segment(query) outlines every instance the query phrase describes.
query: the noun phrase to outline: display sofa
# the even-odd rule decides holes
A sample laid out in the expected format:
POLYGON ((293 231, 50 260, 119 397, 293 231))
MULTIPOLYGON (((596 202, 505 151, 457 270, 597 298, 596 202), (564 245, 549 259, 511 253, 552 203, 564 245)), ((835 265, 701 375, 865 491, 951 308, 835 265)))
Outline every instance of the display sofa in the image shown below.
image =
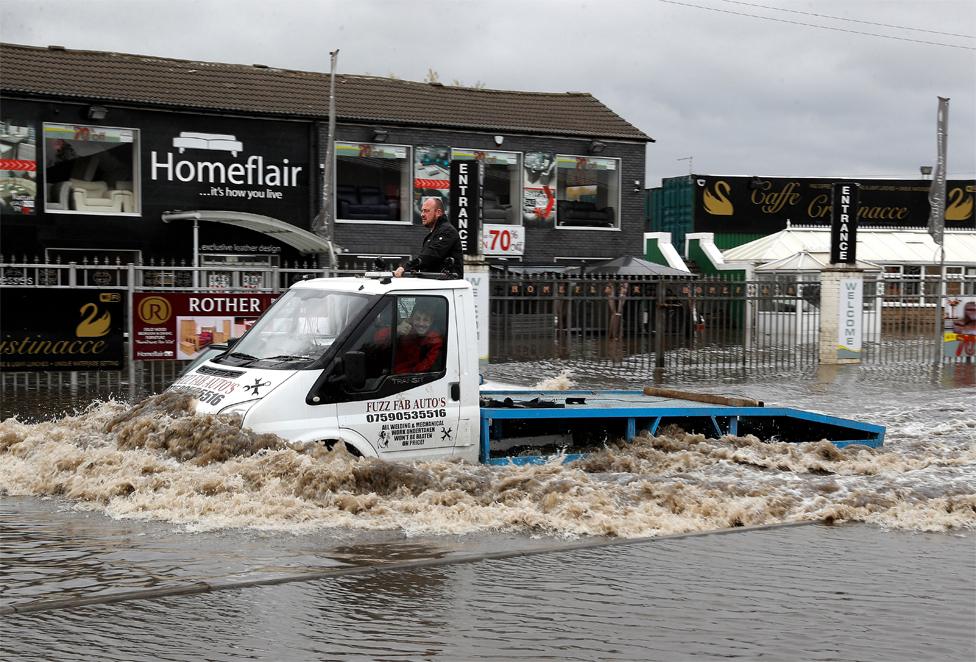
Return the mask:
POLYGON ((615 218, 614 209, 610 207, 598 208, 593 202, 560 200, 557 205, 557 224, 564 226, 597 227, 613 227, 615 218))

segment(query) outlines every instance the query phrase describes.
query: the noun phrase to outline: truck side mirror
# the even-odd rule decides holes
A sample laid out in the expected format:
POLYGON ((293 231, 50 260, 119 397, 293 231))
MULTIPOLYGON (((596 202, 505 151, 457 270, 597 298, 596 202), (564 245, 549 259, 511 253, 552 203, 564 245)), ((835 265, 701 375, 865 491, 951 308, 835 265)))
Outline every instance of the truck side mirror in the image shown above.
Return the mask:
POLYGON ((347 385, 354 389, 360 389, 365 385, 366 379, 366 357, 364 352, 360 351, 348 351, 343 356, 343 373, 347 385))

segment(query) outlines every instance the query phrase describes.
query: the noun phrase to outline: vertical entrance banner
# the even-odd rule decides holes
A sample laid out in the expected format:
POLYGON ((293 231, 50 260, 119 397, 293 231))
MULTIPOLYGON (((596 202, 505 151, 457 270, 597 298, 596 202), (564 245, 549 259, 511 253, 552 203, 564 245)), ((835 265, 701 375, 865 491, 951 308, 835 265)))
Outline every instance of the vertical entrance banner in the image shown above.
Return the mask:
POLYGON ((831 252, 830 263, 835 264, 848 264, 852 265, 856 263, 857 221, 859 203, 858 198, 858 183, 834 183, 832 187, 832 199, 831 252))
POLYGON ((476 161, 452 161, 450 168, 450 221, 457 227, 462 245, 462 253, 469 255, 478 255, 480 250, 478 201, 480 200, 479 183, 479 168, 480 164, 476 161))
POLYGON ((840 278, 839 283, 840 296, 839 301, 837 359, 857 359, 861 357, 863 330, 863 278, 840 278))

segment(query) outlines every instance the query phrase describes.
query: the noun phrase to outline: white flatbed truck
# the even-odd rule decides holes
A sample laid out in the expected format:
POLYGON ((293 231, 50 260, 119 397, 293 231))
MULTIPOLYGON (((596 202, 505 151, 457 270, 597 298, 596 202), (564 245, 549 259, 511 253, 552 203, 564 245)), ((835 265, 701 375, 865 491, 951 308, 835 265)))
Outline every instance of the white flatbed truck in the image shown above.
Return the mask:
POLYGON ((367 457, 407 460, 457 458, 470 462, 501 463, 539 462, 556 453, 568 460, 618 439, 631 439, 643 430, 653 433, 670 422, 711 437, 752 434, 760 438, 787 441, 828 440, 839 446, 854 443, 880 447, 884 436, 884 427, 795 409, 765 407, 760 403, 717 404, 646 391, 483 391, 480 386, 474 294, 468 282, 460 279, 398 278, 384 273, 353 277, 301 280, 284 293, 228 352, 213 358, 179 378, 169 389, 194 395, 197 413, 239 415, 242 425, 255 431, 273 433, 297 444, 343 442, 349 451, 367 457), (420 340, 409 324, 416 309, 432 318, 432 331, 420 340))

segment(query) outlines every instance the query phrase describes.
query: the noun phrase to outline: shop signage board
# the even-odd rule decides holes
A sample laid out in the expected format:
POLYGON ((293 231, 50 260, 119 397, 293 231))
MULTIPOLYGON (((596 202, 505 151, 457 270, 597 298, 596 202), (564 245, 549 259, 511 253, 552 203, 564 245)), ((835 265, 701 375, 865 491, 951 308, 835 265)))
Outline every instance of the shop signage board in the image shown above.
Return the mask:
POLYGON ((832 190, 832 204, 831 237, 830 260, 832 264, 845 264, 852 265, 856 263, 858 200, 858 185, 853 183, 834 183, 832 190))
POLYGON ((123 293, 117 291, 89 289, 10 288, 0 291, 0 308, 4 312, 0 318, 0 369, 7 371, 119 370, 123 367, 125 310, 123 293))
POLYGON ((483 229, 483 255, 488 256, 523 256, 525 249, 525 234, 523 226, 504 224, 484 224, 483 229))
POLYGON ((154 293, 150 294, 135 294, 133 300, 133 356, 135 360, 190 360, 210 344, 223 343, 242 335, 275 299, 276 295, 260 293, 248 294, 194 293, 154 293))
MULTIPOLYGON (((790 226, 826 226, 831 222, 831 186, 839 180, 820 178, 775 178, 693 175, 694 209, 694 228, 696 232, 734 233, 772 233, 790 226)), ((856 219, 860 228, 872 227, 918 228, 927 226, 930 214, 929 191, 931 182, 922 180, 875 180, 858 180, 860 208, 856 219)), ((950 229, 976 229, 976 180, 948 180, 946 188, 945 228, 950 229)))
POLYGON ((307 227, 310 176, 307 128, 289 123, 227 118, 206 118, 188 116, 160 124, 146 122, 140 128, 142 143, 142 188, 146 206, 188 210, 196 209, 238 211, 267 216, 307 227))
POLYGON ((478 205, 480 198, 480 164, 476 161, 452 161, 450 165, 450 221, 457 227, 462 245, 462 253, 469 255, 478 255, 480 247, 478 243, 479 229, 479 212, 478 205))

